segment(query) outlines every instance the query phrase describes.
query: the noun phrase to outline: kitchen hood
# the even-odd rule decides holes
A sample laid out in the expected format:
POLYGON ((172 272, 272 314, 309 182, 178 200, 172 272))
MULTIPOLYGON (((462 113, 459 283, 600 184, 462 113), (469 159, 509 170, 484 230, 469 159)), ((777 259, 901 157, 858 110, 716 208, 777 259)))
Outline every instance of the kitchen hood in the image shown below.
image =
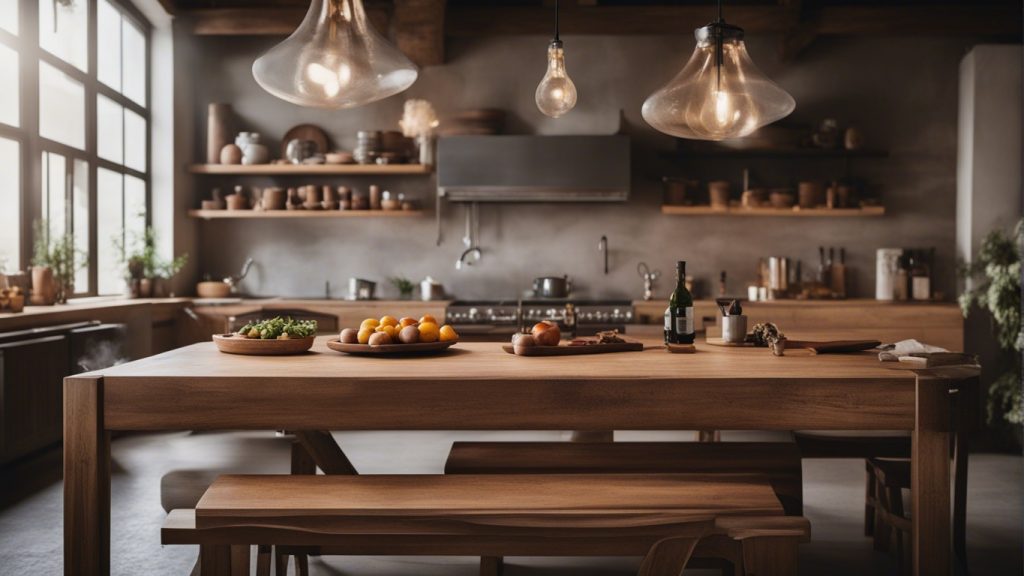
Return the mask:
POLYGON ((454 202, 622 202, 628 198, 630 186, 630 138, 625 135, 597 136, 452 136, 439 139, 437 158, 438 195, 454 202))

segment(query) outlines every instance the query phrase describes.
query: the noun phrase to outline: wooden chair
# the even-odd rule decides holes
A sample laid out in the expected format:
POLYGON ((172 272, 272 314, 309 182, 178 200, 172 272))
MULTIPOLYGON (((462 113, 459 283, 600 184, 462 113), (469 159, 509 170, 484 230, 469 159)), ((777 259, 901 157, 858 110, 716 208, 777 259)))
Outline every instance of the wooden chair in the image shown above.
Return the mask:
POLYGON ((201 544, 203 576, 243 573, 230 562, 233 547, 261 545, 257 564, 261 574, 269 573, 269 544, 294 553, 508 556, 643 556, 640 573, 645 576, 679 576, 698 542, 704 540, 715 546, 731 546, 754 575, 795 574, 796 546, 810 535, 806 519, 786 516, 765 479, 747 475, 466 475, 405 475, 401 476, 222 476, 210 487, 195 510, 174 510, 162 530, 163 544, 201 544))

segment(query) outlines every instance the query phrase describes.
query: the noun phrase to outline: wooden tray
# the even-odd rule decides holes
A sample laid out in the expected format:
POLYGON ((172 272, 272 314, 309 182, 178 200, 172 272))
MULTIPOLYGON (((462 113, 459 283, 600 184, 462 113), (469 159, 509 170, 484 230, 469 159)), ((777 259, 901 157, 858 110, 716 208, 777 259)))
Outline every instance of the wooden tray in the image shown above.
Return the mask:
POLYGON ((514 348, 510 343, 501 347, 505 352, 519 356, 567 356, 620 352, 643 351, 644 345, 640 342, 624 342, 622 343, 596 344, 573 346, 564 345, 554 346, 531 346, 514 348))
POLYGON ((716 346, 729 347, 756 347, 754 343, 750 342, 736 343, 725 342, 722 338, 706 338, 706 343, 710 345, 716 346))
POLYGON ((315 337, 280 340, 276 339, 270 340, 244 338, 233 334, 215 334, 212 338, 218 349, 223 353, 247 355, 292 355, 306 353, 314 343, 315 337))
POLYGON ((327 347, 334 351, 357 355, 389 356, 420 355, 436 354, 444 351, 458 342, 458 340, 427 343, 403 344, 393 344, 374 346, 366 344, 343 344, 336 338, 327 341, 327 347))

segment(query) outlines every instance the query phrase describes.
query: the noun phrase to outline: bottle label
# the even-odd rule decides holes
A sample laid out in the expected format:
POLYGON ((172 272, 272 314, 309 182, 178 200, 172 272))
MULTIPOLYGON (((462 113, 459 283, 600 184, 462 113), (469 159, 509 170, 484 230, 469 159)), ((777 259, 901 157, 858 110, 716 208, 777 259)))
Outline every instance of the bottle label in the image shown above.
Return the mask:
POLYGON ((676 323, 675 332, 678 334, 694 334, 693 307, 686 307, 684 310, 684 315, 676 317, 676 323))
POLYGON ((672 330, 672 321, 671 308, 666 309, 664 316, 664 328, 667 332, 672 330))

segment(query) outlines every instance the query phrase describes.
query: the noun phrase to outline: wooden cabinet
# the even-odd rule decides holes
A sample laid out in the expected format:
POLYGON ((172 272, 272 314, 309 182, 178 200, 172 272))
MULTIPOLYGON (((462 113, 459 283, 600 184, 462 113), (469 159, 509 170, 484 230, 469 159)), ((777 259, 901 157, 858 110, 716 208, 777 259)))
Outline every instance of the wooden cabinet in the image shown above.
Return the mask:
POLYGON ((0 344, 0 463, 5 463, 41 448, 59 443, 62 436, 62 383, 64 376, 68 374, 69 341, 66 335, 55 335, 40 338, 0 344))

